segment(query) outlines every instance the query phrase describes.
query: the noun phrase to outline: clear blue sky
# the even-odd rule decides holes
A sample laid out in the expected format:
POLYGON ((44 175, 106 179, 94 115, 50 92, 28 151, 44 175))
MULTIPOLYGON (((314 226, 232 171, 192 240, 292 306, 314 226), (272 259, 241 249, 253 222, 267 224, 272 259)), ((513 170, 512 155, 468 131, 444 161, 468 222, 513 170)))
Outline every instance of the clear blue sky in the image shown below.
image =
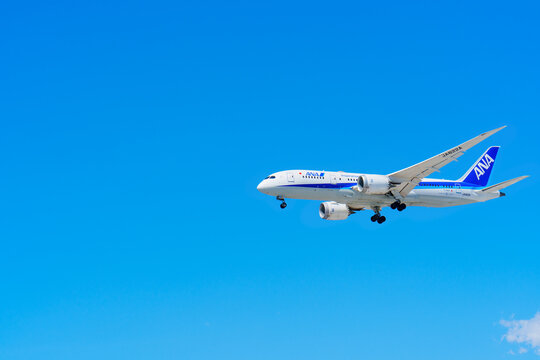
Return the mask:
MULTIPOLYGON (((540 52, 537 2, 381 2, 278 2, 262 4, 247 2, 29 2, 0 4, 1 195, 0 204, 0 358, 5 359, 422 359, 507 359, 518 347, 500 339, 506 330, 498 321, 531 318, 540 308, 539 182, 540 52), (341 222, 325 222, 318 217, 318 201, 291 201, 284 212, 275 199, 256 192, 256 184, 271 172, 293 168, 385 173, 404 168, 494 127, 509 126, 442 171, 441 177, 458 178, 489 145, 502 145, 490 183, 528 174, 532 177, 507 189, 508 196, 488 203, 448 209, 410 208, 401 213, 387 211, 387 223, 373 226, 366 211, 341 222)), ((539 358, 530 351, 519 358, 539 358)))

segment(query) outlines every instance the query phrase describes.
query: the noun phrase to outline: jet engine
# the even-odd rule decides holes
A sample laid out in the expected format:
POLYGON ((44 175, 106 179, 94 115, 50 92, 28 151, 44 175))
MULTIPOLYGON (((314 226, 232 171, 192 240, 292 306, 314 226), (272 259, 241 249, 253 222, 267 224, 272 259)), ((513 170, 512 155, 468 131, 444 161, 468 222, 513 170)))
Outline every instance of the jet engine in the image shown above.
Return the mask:
POLYGON ((357 181, 358 191, 367 194, 386 194, 390 187, 390 181, 388 177, 384 175, 360 175, 357 181))
POLYGON ((345 220, 351 213, 349 207, 345 204, 334 202, 324 202, 320 204, 319 210, 319 214, 322 219, 329 220, 345 220))

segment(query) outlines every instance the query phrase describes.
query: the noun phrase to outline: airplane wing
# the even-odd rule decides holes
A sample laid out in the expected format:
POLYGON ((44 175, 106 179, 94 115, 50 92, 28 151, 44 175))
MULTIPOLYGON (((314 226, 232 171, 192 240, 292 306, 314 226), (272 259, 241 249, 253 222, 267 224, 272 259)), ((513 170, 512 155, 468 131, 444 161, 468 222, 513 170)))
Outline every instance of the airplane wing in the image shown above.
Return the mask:
POLYGON ((412 166, 390 174, 388 176, 394 185, 390 188, 390 192, 398 199, 406 197, 409 192, 416 187, 421 180, 451 162, 463 155, 465 151, 471 148, 507 126, 504 126, 499 128, 483 133, 474 138, 444 152, 412 166))

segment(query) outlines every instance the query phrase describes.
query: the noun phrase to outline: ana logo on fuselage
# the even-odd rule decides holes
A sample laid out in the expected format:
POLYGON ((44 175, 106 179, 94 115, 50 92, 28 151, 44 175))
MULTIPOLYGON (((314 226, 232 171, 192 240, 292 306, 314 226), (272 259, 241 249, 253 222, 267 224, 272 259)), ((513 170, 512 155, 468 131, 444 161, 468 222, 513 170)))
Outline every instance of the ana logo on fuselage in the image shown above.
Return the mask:
POLYGON ((478 162, 474 169, 477 179, 479 180, 482 175, 484 175, 485 171, 488 170, 490 166, 494 161, 488 154, 486 154, 483 159, 478 162))
POLYGON ((324 172, 319 173, 317 172, 306 172, 306 176, 318 177, 322 177, 324 176, 324 172))

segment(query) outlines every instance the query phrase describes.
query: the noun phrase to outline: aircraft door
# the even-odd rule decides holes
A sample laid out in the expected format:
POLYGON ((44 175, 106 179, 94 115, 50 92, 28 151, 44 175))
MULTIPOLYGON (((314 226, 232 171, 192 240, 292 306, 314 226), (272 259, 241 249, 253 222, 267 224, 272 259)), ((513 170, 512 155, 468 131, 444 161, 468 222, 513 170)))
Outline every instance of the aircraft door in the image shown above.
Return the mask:
POLYGON ((455 184, 456 193, 457 195, 461 195, 462 193, 461 185, 458 183, 455 184))
POLYGON ((293 183, 295 182, 295 176, 294 172, 291 171, 287 173, 287 176, 288 182, 293 183))
POLYGON ((335 184, 333 185, 337 184, 337 175, 335 174, 331 174, 330 177, 331 184, 335 184))

